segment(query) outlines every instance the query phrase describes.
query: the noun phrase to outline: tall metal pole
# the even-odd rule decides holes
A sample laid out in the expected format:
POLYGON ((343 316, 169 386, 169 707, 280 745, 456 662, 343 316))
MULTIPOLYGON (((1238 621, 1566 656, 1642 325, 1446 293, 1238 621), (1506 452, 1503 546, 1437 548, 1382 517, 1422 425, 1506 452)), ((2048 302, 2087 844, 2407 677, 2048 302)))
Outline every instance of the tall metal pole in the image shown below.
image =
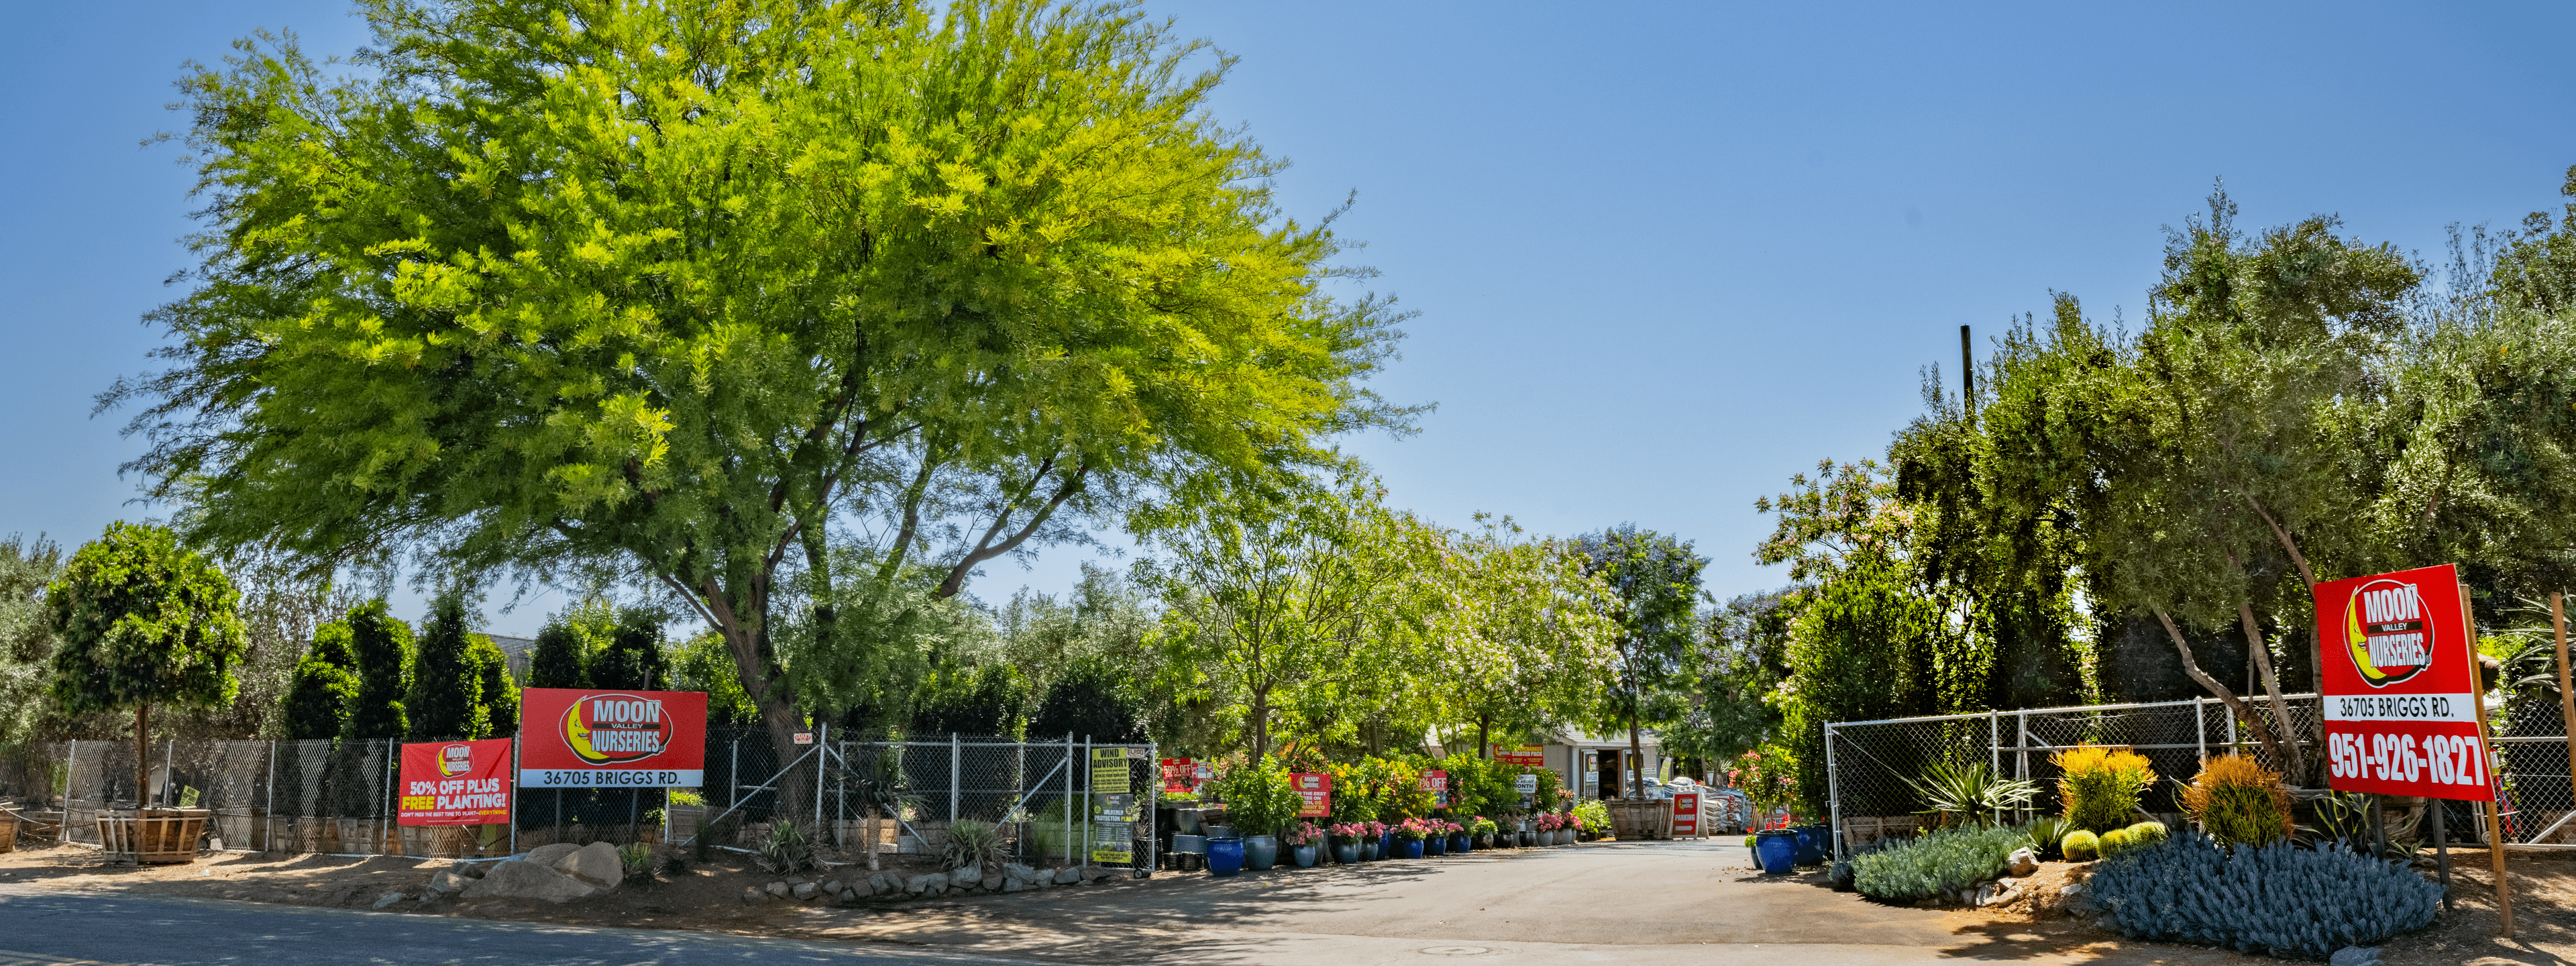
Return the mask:
POLYGON ((1084 744, 1085 782, 1082 787, 1084 803, 1082 813, 1082 823, 1083 833, 1081 842, 1082 856, 1081 866, 1090 864, 1091 841, 1097 835, 1093 826, 1094 798, 1097 780, 1089 771, 1096 766, 1093 756, 1093 743, 1091 737, 1086 734, 1084 744))
POLYGON ((175 739, 167 739, 165 743, 165 765, 163 779, 164 784, 163 797, 163 806, 176 805, 175 758, 175 739))
POLYGON ((950 771, 951 781, 948 810, 948 819, 953 823, 958 816, 960 794, 960 771, 962 767, 962 746, 958 733, 952 731, 952 758, 950 771))
POLYGON ((1073 756, 1073 733, 1069 730, 1065 739, 1065 825, 1066 857, 1068 864, 1072 864, 1075 847, 1073 825, 1075 770, 1073 756))
POLYGON ((72 787, 75 775, 78 739, 73 739, 67 742, 67 753, 62 802, 63 820, 58 826, 58 845, 68 843, 69 831, 72 825, 70 808, 72 787))
POLYGON ((276 766, 278 754, 278 742, 272 740, 270 744, 266 792, 262 806, 259 834, 257 838, 264 852, 273 850, 273 825, 276 812, 274 798, 276 766))
POLYGON ((818 721, 818 729, 816 749, 817 773, 817 780, 815 784, 815 823, 818 828, 823 824, 824 781, 828 754, 828 720, 818 721))

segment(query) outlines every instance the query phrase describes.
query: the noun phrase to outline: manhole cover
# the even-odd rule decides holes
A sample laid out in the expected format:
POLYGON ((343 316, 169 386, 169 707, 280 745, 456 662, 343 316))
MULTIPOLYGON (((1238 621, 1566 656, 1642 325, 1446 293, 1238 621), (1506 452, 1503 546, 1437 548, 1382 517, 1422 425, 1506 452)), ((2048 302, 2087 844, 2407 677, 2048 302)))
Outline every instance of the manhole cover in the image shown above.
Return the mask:
POLYGON ((1470 946, 1437 946, 1421 949, 1422 953, 1430 955, 1455 956, 1470 956, 1489 952, 1489 948, 1470 946))

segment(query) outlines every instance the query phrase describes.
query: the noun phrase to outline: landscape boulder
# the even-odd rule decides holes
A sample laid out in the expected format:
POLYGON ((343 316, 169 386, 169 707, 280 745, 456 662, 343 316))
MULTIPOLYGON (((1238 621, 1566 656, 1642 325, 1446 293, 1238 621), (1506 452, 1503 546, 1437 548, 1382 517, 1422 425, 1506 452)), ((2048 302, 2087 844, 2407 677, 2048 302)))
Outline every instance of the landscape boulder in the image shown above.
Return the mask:
POLYGON ((790 889, 794 898, 800 901, 812 901, 820 891, 817 885, 812 882, 801 882, 796 884, 790 889))
POLYGON ((605 888, 615 888, 623 879, 623 860, 615 846, 605 842, 595 842, 570 852, 550 865, 553 869, 605 888))
POLYGON ((790 896, 792 890, 788 883, 782 880, 769 882, 764 888, 768 895, 779 898, 786 898, 790 896))
POLYGON ((1052 880, 1055 884, 1068 885, 1082 881, 1082 871, 1076 867, 1064 867, 1055 871, 1052 880))
POLYGON ((374 903, 372 908, 380 910, 393 905, 406 898, 406 894, 399 892, 389 892, 380 896, 374 903))
POLYGON ((436 896, 461 892, 469 885, 478 880, 460 874, 455 869, 446 869, 433 874, 427 887, 427 891, 436 896))
POLYGON ((976 884, 983 878, 983 873, 980 865, 971 863, 948 872, 948 884, 960 888, 976 884))
POLYGON ((944 873, 926 873, 912 877, 905 885, 905 892, 917 895, 934 895, 946 885, 948 878, 944 873))
POLYGON ((560 904, 593 896, 604 890, 573 877, 530 861, 514 860, 499 863, 484 877, 466 886, 460 894, 465 898, 510 898, 539 899, 560 904))
POLYGON ((565 857, 579 851, 582 846, 569 843, 556 843, 535 847, 524 856, 524 860, 545 868, 552 868, 565 857))
POLYGON ((2013 851, 2007 858, 2007 876, 2028 876, 2038 871, 2041 865, 2029 848, 2021 848, 2013 851))

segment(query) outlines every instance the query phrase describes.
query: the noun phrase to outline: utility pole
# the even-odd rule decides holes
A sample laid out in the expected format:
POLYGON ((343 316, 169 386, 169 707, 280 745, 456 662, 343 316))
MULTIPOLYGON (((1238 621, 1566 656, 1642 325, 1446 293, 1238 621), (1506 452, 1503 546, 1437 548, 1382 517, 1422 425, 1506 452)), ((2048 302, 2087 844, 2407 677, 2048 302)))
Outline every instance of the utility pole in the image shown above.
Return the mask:
POLYGON ((1961 359, 1962 391, 1964 410, 1968 424, 1973 427, 1975 417, 1974 380, 1971 346, 1971 326, 1963 323, 1959 328, 1961 348, 1961 359))

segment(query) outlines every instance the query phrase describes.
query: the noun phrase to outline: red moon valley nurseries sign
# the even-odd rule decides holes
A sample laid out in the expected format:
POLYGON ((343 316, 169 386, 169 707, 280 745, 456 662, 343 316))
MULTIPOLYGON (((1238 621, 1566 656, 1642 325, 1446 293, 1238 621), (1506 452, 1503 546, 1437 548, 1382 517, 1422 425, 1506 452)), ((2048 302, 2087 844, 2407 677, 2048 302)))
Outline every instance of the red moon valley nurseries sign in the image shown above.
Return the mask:
POLYGON ((2482 730, 2476 651, 2455 568, 2445 565, 2316 584, 2314 590, 2323 685, 2322 699, 2331 788, 2338 790, 2481 801, 2494 801, 2492 758, 2482 730))
POLYGON ((530 788, 697 787, 703 783, 706 693, 531 688, 523 690, 520 785, 530 788))

